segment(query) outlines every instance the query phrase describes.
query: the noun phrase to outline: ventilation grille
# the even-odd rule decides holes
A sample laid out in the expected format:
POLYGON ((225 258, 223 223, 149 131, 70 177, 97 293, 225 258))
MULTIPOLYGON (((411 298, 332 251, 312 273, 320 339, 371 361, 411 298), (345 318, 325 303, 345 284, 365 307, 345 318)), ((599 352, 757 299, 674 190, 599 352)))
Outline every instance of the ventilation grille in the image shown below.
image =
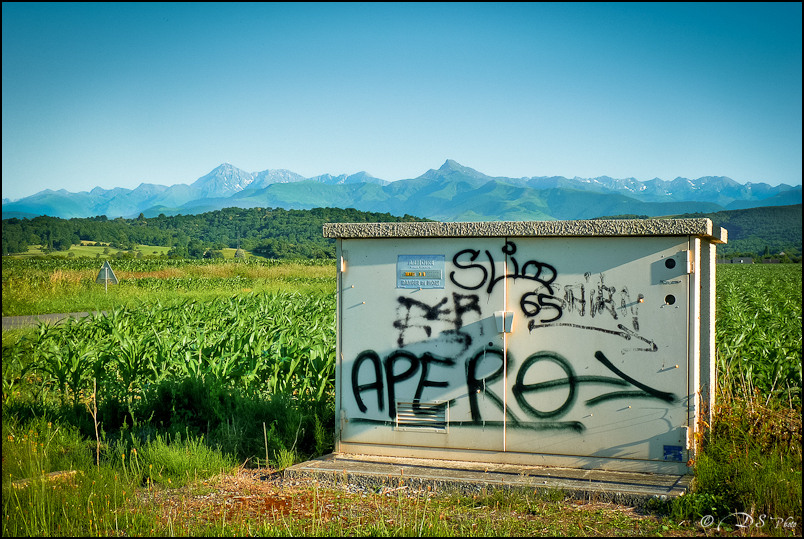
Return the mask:
POLYGON ((447 422, 447 402, 396 402, 396 427, 399 429, 425 429, 432 431, 446 432, 447 422))

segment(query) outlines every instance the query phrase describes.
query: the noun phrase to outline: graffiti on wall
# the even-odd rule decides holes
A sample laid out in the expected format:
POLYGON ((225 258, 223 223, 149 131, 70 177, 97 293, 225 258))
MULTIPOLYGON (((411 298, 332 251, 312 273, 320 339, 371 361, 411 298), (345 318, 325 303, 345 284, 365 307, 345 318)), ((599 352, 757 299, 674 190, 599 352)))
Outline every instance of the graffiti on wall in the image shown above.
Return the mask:
POLYGON ((561 300, 555 296, 553 285, 557 275, 556 269, 550 264, 534 260, 529 260, 520 265, 515 256, 517 246, 508 240, 502 248, 502 252, 512 268, 503 275, 496 275, 497 262, 489 250, 484 251, 485 258, 489 261, 489 267, 479 261, 481 254, 479 250, 465 249, 454 254, 453 263, 458 270, 451 272, 449 276, 451 282, 460 289, 472 291, 482 289, 485 285, 485 294, 491 294, 498 283, 505 279, 532 281, 536 285, 536 289, 525 293, 520 300, 520 307, 525 315, 530 318, 539 316, 542 323, 550 322, 561 318, 563 310, 561 300))
POLYGON ((452 293, 451 298, 444 297, 435 306, 403 296, 398 297, 397 318, 393 325, 398 332, 397 344, 399 348, 405 347, 406 342, 422 340, 422 335, 426 338, 432 337, 434 323, 445 324, 452 326, 441 333, 442 337, 453 339, 463 345, 464 352, 472 345, 471 334, 462 331, 465 317, 474 313, 478 319, 483 316, 479 301, 479 296, 475 294, 468 295, 452 293), (452 303, 448 305, 450 298, 452 303))
POLYGON ((597 284, 590 284, 591 273, 584 274, 585 282, 563 285, 563 296, 556 285, 558 274, 554 266, 546 262, 532 259, 520 264, 515 256, 517 248, 514 242, 507 241, 501 250, 511 268, 503 275, 496 275, 497 262, 490 250, 485 250, 482 258, 480 250, 464 249, 454 255, 453 263, 459 270, 450 272, 450 281, 460 289, 473 291, 485 287, 486 294, 491 294, 498 283, 504 279, 531 281, 535 284, 534 289, 526 292, 518 299, 522 314, 529 319, 529 326, 531 330, 541 324, 547 324, 560 320, 565 311, 592 318, 604 316, 617 320, 630 316, 633 330, 639 331, 638 306, 643 297, 640 293, 636 301, 632 301, 628 288, 624 286, 620 288, 605 285, 605 276, 600 275, 597 284), (480 260, 484 258, 490 263, 488 267, 480 260))
MULTIPOLYGON (((655 352, 659 349, 652 340, 639 334, 638 308, 643 296, 639 293, 634 301, 628 287, 606 284, 604 275, 585 274, 582 282, 559 285, 559 274, 554 265, 532 258, 520 262, 515 242, 506 241, 501 251, 506 270, 498 275, 496 269, 499 265, 492 251, 467 248, 454 253, 449 280, 457 289, 429 302, 407 296, 398 296, 394 324, 397 348, 383 357, 374 350, 364 350, 353 360, 350 377, 353 396, 360 412, 374 417, 365 421, 392 424, 397 412, 397 401, 412 401, 414 414, 419 403, 428 402, 449 390, 467 399, 470 419, 466 421, 450 421, 450 425, 502 425, 503 415, 509 428, 562 429, 583 432, 586 426, 580 421, 562 420, 578 404, 580 387, 597 388, 598 392, 582 401, 587 408, 618 399, 653 399, 669 403, 678 402, 675 395, 652 387, 620 369, 601 350, 591 350, 589 358, 567 358, 553 351, 537 350, 521 362, 492 342, 473 342, 483 336, 482 329, 470 331, 466 327, 490 315, 482 309, 486 299, 504 279, 526 284, 518 300, 519 311, 527 320, 530 333, 542 328, 564 326, 583 331, 602 332, 640 343, 639 347, 623 349, 622 353, 634 351, 655 352), (605 369, 606 375, 577 375, 572 361, 594 361, 605 369), (510 391, 521 412, 514 412, 497 389, 504 382, 507 359, 507 379, 511 381, 510 391), (551 380, 532 382, 545 367, 561 374, 551 380), (449 356, 436 355, 437 343, 455 352, 449 356), (432 344, 425 352, 413 352, 410 347, 421 343, 432 344), (544 397, 548 393, 555 398, 546 406, 544 397), (400 383, 408 388, 403 396, 399 394, 400 383)), ((446 403, 452 406, 457 397, 446 403)))

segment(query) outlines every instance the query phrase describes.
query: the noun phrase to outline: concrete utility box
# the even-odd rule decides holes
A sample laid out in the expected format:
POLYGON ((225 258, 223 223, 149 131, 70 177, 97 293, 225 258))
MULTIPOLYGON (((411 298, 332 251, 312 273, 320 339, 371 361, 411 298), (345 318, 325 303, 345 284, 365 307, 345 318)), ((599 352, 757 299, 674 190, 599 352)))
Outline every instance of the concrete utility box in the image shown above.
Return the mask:
POLYGON ((336 453, 346 453, 664 473, 686 473, 702 419, 708 423, 715 390, 714 312, 715 306, 715 243, 726 243, 726 232, 706 219, 657 220, 636 220, 526 222, 325 224, 324 236, 337 239, 337 294, 336 453))

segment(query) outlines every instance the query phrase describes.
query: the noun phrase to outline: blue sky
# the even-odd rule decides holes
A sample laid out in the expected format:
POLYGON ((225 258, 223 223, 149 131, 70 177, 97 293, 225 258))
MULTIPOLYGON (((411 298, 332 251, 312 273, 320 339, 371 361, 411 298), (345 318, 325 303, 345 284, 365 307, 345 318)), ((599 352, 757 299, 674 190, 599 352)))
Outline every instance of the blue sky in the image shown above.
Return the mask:
POLYGON ((416 177, 450 159, 493 176, 635 177, 640 180, 723 175, 741 182, 802 183, 802 8, 800 3, 628 4, 331 4, 132 4, 2 3, 2 197, 14 199, 46 189, 134 188, 142 182, 162 184, 190 183, 225 161, 245 170, 288 169, 306 176, 366 171, 387 181, 416 177))

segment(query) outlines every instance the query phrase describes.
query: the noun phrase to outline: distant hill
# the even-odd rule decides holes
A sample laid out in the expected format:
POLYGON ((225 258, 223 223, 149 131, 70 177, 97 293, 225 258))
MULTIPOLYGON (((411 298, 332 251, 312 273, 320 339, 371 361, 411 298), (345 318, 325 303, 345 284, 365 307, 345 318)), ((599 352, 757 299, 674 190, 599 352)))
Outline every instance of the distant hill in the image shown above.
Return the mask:
MULTIPOLYGON (((198 214, 187 215, 108 219, 103 217, 63 219, 46 216, 4 219, 2 223, 2 254, 24 252, 30 244, 46 245, 55 250, 66 249, 82 240, 99 241, 124 249, 135 249, 138 244, 173 247, 173 256, 203 257, 226 247, 234 248, 238 246, 270 258, 307 257, 334 257, 334 241, 322 237, 322 225, 326 222, 387 222, 424 220, 408 215, 401 217, 387 213, 365 212, 353 209, 319 208, 308 210, 287 210, 280 208, 227 208, 198 214)), ((767 248, 772 255, 784 251, 793 259, 800 259, 802 248, 802 204, 796 205, 673 215, 667 216, 681 218, 706 217, 728 230, 728 244, 717 247, 720 254, 750 253, 760 257, 767 248)), ((647 215, 621 214, 611 218, 645 218, 647 215)), ((488 184, 492 190, 501 189, 500 184, 488 184)))
POLYGON ((112 220, 102 217, 64 219, 40 215, 32 219, 9 218, 2 221, 2 255, 25 252, 31 244, 44 245, 53 250, 65 250, 83 240, 103 242, 120 249, 133 250, 140 244, 172 247, 170 256, 195 258, 210 257, 222 249, 241 247, 268 258, 334 258, 334 240, 322 237, 322 229, 324 222, 394 222, 423 220, 407 215, 400 217, 386 213, 364 212, 352 209, 320 208, 309 210, 287 210, 280 208, 228 208, 194 215, 160 216, 152 218, 139 217, 134 219, 117 218, 112 220))
POLYGON ((766 207, 736 210, 732 210, 701 214, 685 214, 674 216, 679 218, 698 217, 709 217, 715 225, 725 228, 728 232, 728 244, 720 248, 724 254, 743 252, 762 254, 767 246, 771 254, 785 252, 789 255, 802 255, 802 204, 766 207))
MULTIPOLYGON (((792 258, 800 258, 802 251, 802 204, 784 206, 772 206, 738 210, 729 210, 705 213, 670 214, 661 218, 710 218, 714 225, 725 228, 728 233, 728 243, 717 247, 720 255, 749 254, 760 257, 767 249, 771 254, 786 253, 792 258)), ((645 219, 648 215, 630 214, 619 214, 617 215, 603 216, 596 219, 645 219)))
POLYGON ((248 173, 226 162, 190 184, 180 183, 170 186, 143 184, 132 190, 120 188, 108 190, 96 188, 88 192, 70 193, 65 190, 47 190, 16 201, 2 200, 3 218, 44 215, 66 218, 99 216, 133 218, 142 213, 146 218, 203 213, 232 207, 302 209, 336 207, 401 216, 407 214, 443 221, 544 220, 588 219, 602 215, 637 214, 654 217, 674 213, 714 213, 722 210, 800 204, 802 200, 802 186, 739 183, 726 177, 712 176, 695 179, 677 178, 667 181, 656 178, 643 182, 632 178, 616 179, 605 176, 595 178, 533 177, 512 178, 488 175, 448 159, 440 168, 429 170, 416 178, 389 182, 362 172, 351 175, 321 175, 307 179, 289 170, 270 170, 248 173))

